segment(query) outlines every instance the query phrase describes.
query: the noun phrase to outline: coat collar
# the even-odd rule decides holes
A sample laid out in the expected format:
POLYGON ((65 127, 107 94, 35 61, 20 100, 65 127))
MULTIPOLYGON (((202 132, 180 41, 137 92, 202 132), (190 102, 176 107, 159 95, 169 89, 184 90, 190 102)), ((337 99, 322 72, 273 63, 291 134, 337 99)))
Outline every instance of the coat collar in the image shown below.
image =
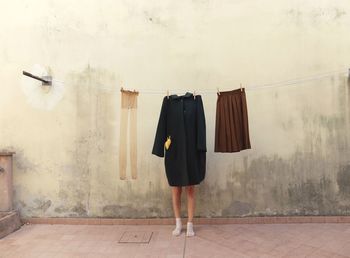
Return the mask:
POLYGON ((179 96, 175 94, 173 95, 168 96, 173 99, 186 98, 192 97, 194 95, 192 93, 188 92, 185 93, 187 94, 179 96))

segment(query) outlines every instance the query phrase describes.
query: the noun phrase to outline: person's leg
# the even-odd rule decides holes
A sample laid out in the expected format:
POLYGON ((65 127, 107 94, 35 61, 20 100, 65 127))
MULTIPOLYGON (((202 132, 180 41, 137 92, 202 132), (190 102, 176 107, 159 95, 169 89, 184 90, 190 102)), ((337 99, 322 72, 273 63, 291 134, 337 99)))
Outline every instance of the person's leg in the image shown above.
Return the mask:
POLYGON ((187 204, 188 213, 187 232, 187 236, 194 236, 193 225, 193 219, 195 207, 195 186, 193 185, 186 187, 187 193, 187 200, 188 206, 187 204))
POLYGON ((172 233, 172 234, 176 236, 180 235, 182 226, 181 219, 181 196, 182 188, 180 187, 171 187, 172 189, 172 200, 174 213, 176 220, 176 226, 172 233))

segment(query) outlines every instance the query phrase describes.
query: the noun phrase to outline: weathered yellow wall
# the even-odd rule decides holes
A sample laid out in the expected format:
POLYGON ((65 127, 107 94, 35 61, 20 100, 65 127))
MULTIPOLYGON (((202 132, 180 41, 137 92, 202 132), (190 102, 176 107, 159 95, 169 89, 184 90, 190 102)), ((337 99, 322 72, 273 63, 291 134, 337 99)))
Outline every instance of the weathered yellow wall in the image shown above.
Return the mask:
POLYGON ((312 75, 345 68, 350 65, 350 6, 348 0, 309 1, 245 0, 218 1, 204 0, 182 1, 113 1, 109 0, 71 1, 1 1, 0 30, 0 148, 16 151, 14 169, 15 204, 23 216, 61 216, 156 217, 172 216, 170 190, 166 181, 162 159, 150 155, 162 99, 166 91, 182 94, 194 90, 203 95, 207 126, 207 178, 198 188, 196 216, 229 216, 287 214, 348 214, 350 209, 349 88, 344 74, 284 87, 247 90, 247 96, 252 149, 234 154, 213 153, 216 95, 207 90, 238 88, 240 82, 244 85, 257 85, 312 75), (132 182, 129 170, 126 181, 119 180, 118 157, 120 97, 119 90, 121 86, 131 89, 140 89, 138 116, 138 179, 132 182), (28 83, 21 74, 22 70, 31 70, 35 64, 41 64, 50 70, 54 78, 64 83, 64 97, 50 110, 35 107, 35 101, 40 102, 40 98, 29 101, 24 89, 28 83), (141 91, 163 91, 164 94, 147 94, 141 91))

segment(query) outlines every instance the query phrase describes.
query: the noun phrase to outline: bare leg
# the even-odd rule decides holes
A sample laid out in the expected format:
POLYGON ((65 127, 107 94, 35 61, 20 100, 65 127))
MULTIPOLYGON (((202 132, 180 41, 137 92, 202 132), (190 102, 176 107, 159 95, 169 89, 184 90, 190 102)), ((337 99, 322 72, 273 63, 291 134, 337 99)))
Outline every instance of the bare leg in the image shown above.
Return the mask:
POLYGON ((182 188, 180 187, 172 187, 172 198, 174 214, 176 219, 176 227, 173 231, 172 234, 176 236, 180 235, 182 226, 181 219, 181 196, 182 188))
POLYGON ((188 211, 188 215, 187 230, 187 236, 194 236, 193 225, 192 221, 193 221, 194 212, 195 208, 195 189, 194 185, 192 185, 186 187, 187 193, 187 198, 188 208, 187 206, 188 211))
POLYGON ((188 222, 192 222, 194 214, 195 204, 195 189, 194 185, 191 185, 186 187, 187 192, 187 196, 188 208, 187 206, 188 212, 188 222))

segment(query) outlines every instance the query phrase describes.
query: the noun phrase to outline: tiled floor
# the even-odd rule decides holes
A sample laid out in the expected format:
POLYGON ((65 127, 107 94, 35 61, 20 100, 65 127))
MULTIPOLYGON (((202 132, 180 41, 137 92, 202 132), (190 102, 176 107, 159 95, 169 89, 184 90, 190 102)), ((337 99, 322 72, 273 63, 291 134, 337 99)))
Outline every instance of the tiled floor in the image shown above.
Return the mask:
POLYGON ((195 226, 196 236, 191 238, 186 238, 184 233, 177 237, 171 235, 172 226, 164 225, 140 225, 136 226, 124 225, 25 225, 18 231, 0 240, 0 258, 15 257, 21 257, 25 258, 34 257, 119 257, 128 257, 139 258, 143 257, 154 258, 158 257, 175 258, 186 257, 191 258, 216 257, 220 258, 227 257, 251 257, 255 258, 264 257, 312 257, 316 258, 331 257, 337 258, 342 257, 350 257, 350 224, 321 224, 314 223, 310 224, 243 224, 221 225, 201 225, 195 226), (148 244, 134 243, 117 243, 125 231, 134 231, 153 232, 151 240, 148 244))

